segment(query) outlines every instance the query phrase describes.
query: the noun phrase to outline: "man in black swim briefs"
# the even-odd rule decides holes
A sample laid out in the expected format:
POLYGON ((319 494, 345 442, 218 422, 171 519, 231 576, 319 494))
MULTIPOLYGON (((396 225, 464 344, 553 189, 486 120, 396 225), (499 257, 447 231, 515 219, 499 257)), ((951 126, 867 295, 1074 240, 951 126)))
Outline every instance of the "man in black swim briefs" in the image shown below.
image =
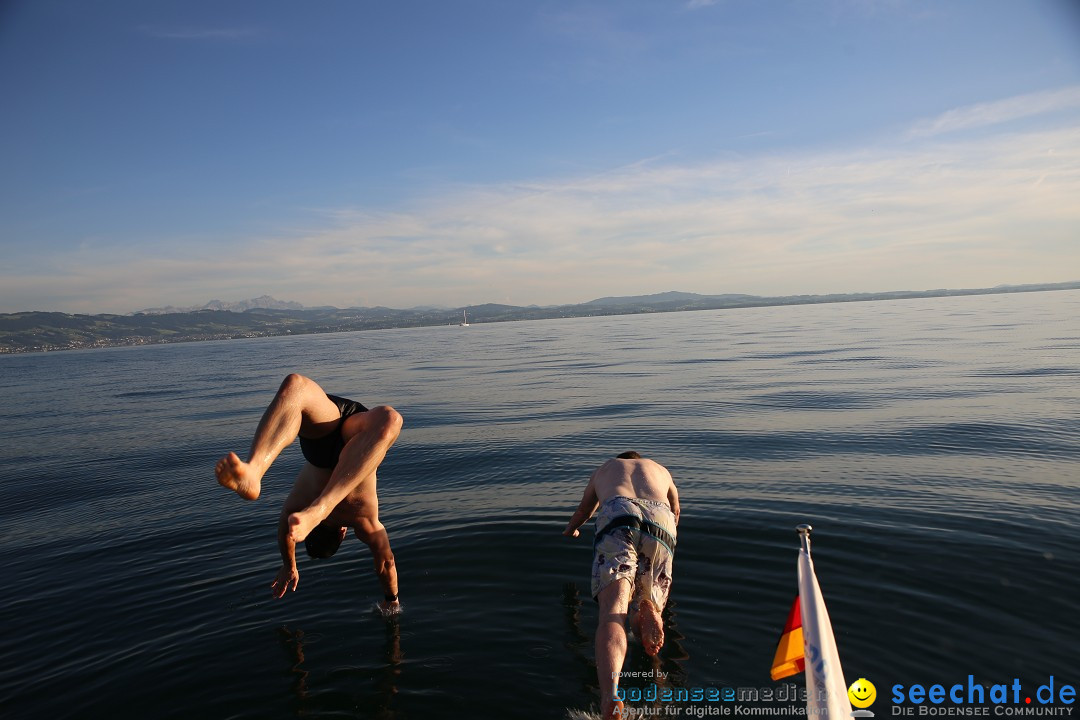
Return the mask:
POLYGON ((334 554, 351 526, 356 536, 370 547, 384 596, 380 606, 388 612, 399 608, 396 567, 385 527, 379 522, 376 471, 400 433, 403 418, 389 405, 368 409, 358 402, 327 394, 316 382, 295 373, 285 378, 257 427, 246 463, 231 451, 216 464, 215 472, 219 483, 247 500, 255 500, 261 492, 261 478, 283 449, 299 436, 301 449, 306 461, 283 507, 279 520, 278 539, 283 565, 271 587, 274 595, 279 598, 299 585, 294 546, 303 541, 310 557, 327 558, 334 554))
POLYGON ((580 527, 597 511, 592 572, 592 594, 600 606, 595 650, 603 719, 622 717, 624 707, 617 697, 618 679, 628 649, 625 625, 627 618, 648 655, 656 655, 663 645, 664 637, 661 613, 667 602, 672 579, 671 574, 680 509, 678 493, 670 474, 664 467, 631 451, 610 459, 592 474, 578 508, 564 531, 564 535, 578 538, 580 527))

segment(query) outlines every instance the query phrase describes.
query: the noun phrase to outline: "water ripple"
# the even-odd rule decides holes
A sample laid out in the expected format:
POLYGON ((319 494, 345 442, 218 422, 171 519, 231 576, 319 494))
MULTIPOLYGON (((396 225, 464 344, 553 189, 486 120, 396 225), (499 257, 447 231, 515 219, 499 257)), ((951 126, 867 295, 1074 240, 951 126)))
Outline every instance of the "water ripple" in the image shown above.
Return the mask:
POLYGON ((0 537, 7 560, 9 592, 0 608, 3 703, 11 717, 501 717, 527 697, 529 716, 566 718, 566 709, 595 707, 598 695, 592 644, 598 614, 590 594, 591 541, 560 534, 596 465, 617 451, 637 449, 669 466, 679 484, 683 510, 671 601, 664 613, 669 642, 655 662, 631 642, 626 670, 664 669, 675 686, 767 686, 769 662, 796 588, 797 523, 812 522, 816 566, 848 674, 911 684, 965 674, 1035 681, 1071 668, 1080 627, 1071 593, 1078 557, 1080 422, 1076 322, 1080 292, 499 324, 464 333, 433 328, 5 357, 0 410, 7 440, 0 455, 0 537), (301 560, 299 592, 278 601, 268 587, 280 564, 275 534, 279 511, 302 459, 292 445, 264 478, 263 498, 248 504, 216 485, 210 469, 223 452, 243 449, 281 377, 297 370, 368 404, 391 403, 405 415, 405 431, 379 471, 380 512, 394 547, 405 611, 390 619, 372 609, 381 596, 367 548, 351 537, 330 561, 301 560))

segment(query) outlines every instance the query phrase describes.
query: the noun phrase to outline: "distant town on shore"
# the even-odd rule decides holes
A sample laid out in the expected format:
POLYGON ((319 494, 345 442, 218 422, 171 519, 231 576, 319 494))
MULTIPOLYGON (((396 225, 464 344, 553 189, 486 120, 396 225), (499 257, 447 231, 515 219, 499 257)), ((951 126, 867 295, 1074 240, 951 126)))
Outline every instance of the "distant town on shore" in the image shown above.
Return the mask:
POLYGON ((1080 289, 1079 282, 1001 286, 992 288, 766 297, 741 294, 705 295, 675 291, 641 296, 607 297, 579 304, 540 307, 487 304, 455 308, 420 307, 411 309, 310 307, 265 296, 236 303, 213 301, 199 308, 154 308, 126 315, 105 314, 89 315, 52 312, 25 312, 0 315, 0 354, 247 338, 460 324, 466 316, 470 324, 581 317, 812 304, 877 301, 1080 289))

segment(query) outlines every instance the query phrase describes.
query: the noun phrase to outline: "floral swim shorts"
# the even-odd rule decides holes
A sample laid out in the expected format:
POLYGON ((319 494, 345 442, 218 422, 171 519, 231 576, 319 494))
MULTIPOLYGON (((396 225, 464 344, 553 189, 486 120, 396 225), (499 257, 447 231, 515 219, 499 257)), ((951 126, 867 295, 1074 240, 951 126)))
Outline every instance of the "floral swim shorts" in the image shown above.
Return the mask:
POLYGON ((676 527, 675 518, 669 506, 664 502, 617 496, 603 502, 597 514, 591 589, 594 599, 605 588, 620 579, 628 579, 633 589, 632 598, 649 597, 660 611, 666 606, 670 589, 676 527))

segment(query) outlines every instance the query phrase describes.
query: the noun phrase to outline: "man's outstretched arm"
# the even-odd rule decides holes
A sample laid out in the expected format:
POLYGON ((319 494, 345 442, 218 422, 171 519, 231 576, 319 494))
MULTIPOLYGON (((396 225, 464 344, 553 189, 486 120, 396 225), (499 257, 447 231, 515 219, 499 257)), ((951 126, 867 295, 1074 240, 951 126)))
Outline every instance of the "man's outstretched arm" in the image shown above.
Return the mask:
POLYGON ((291 590, 295 591, 298 584, 299 576, 296 564, 295 551, 295 544, 289 537, 288 511, 283 510, 279 519, 277 535, 279 549, 282 559, 282 566, 271 586, 272 594, 278 598, 283 597, 287 591, 291 590))
POLYGON ((578 537, 580 533, 578 529, 592 517, 599 504, 598 497, 593 484, 593 480, 590 479, 578 508, 571 518, 563 534, 570 537, 578 537))
POLYGON ((674 482, 672 482, 668 492, 668 501, 674 516, 676 525, 678 525, 681 511, 678 492, 674 482))
POLYGON ((317 493, 317 489, 311 486, 317 478, 307 476, 311 472, 321 472, 310 466, 305 465, 284 503, 279 518, 277 533, 278 548, 282 558, 282 565, 271 587, 273 596, 280 598, 289 590, 296 591, 299 578, 296 562, 295 547, 296 543, 290 538, 290 529, 289 516, 306 506, 317 493))
POLYGON ((391 549, 386 528, 377 520, 365 519, 354 527, 358 538, 367 544, 371 551, 375 569, 381 588, 384 594, 384 600, 379 602, 379 608, 385 612, 395 612, 401 607, 398 598, 398 579, 394 555, 391 549))

